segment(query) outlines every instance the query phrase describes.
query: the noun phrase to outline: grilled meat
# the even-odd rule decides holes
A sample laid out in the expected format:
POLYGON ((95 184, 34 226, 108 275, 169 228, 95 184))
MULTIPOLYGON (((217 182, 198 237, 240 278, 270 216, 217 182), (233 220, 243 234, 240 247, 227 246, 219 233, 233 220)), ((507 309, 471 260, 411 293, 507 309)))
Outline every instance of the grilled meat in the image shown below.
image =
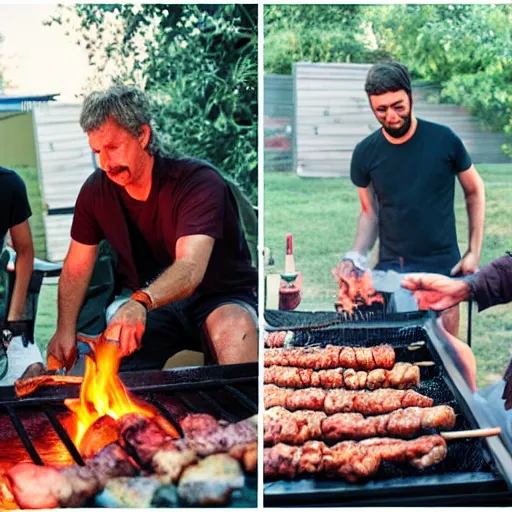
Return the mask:
POLYGON ((319 388, 291 389, 282 388, 272 385, 264 385, 264 405, 266 409, 277 406, 290 410, 304 409, 322 411, 329 415, 342 412, 358 412, 365 415, 371 415, 384 414, 399 409, 409 407, 429 407, 433 406, 433 400, 414 391, 410 390, 380 389, 373 391, 357 391, 340 389, 330 390, 324 390, 319 388))
POLYGON ((357 371, 352 368, 346 369, 341 368, 322 370, 304 369, 295 367, 271 366, 264 369, 264 383, 277 385, 281 387, 296 388, 318 387, 327 388, 342 388, 355 390, 362 389, 374 390, 380 388, 388 388, 407 389, 419 385, 420 379, 420 372, 419 367, 408 363, 396 363, 390 371, 380 368, 368 371, 357 371))
POLYGON ((292 331, 276 331, 272 332, 265 332, 264 341, 265 347, 270 348, 279 348, 284 346, 292 340, 294 335, 292 331))
POLYGON ((264 448, 264 473, 267 478, 285 477, 292 478, 298 475, 305 474, 325 473, 331 476, 336 476, 354 482, 371 477, 377 472, 382 461, 399 462, 407 462, 419 470, 440 462, 445 458, 447 451, 446 443, 441 436, 433 435, 407 441, 387 438, 374 438, 359 442, 353 441, 345 441, 330 447, 319 441, 308 441, 301 447, 292 446, 280 443, 270 448, 264 448))
POLYGON ((61 469, 25 463, 16 465, 7 472, 7 476, 11 484, 16 502, 23 508, 32 509, 67 507, 79 507, 84 504, 87 499, 101 491, 109 479, 118 476, 134 476, 138 470, 131 464, 128 455, 115 443, 105 448, 83 466, 74 465, 65 467, 61 469))
POLYGON ((307 410, 292 412, 280 407, 274 407, 264 412, 264 443, 269 444, 286 443, 300 445, 310 440, 341 441, 347 439, 361 439, 385 436, 395 436, 401 438, 409 438, 425 429, 435 428, 441 430, 448 430, 453 428, 455 424, 455 413, 451 407, 442 405, 430 408, 411 407, 397 410, 388 414, 366 417, 358 413, 338 413, 328 417, 324 412, 307 410))
POLYGON ((197 453, 193 442, 185 438, 171 441, 163 445, 154 455, 151 462, 152 469, 159 475, 161 481, 166 484, 177 482, 184 468, 197 461, 197 453))
POLYGON ((233 491, 244 487, 244 477, 238 462, 227 454, 213 454, 201 460, 196 464, 187 467, 184 471, 180 479, 178 487, 178 495, 183 504, 190 506, 220 506, 228 504, 233 491))
POLYGON ((80 385, 84 378, 80 376, 61 375, 49 374, 32 377, 28 377, 24 379, 19 379, 15 381, 15 389, 16 395, 20 398, 29 395, 41 387, 50 386, 70 385, 68 384, 80 385))
POLYGON ((240 462, 240 463, 246 472, 255 472, 257 467, 257 442, 252 442, 254 443, 240 444, 235 446, 229 451, 229 455, 240 462))
POLYGON ((264 350, 264 366, 291 366, 300 368, 321 369, 348 368, 369 371, 377 368, 390 369, 395 365, 395 352, 392 346, 383 344, 375 347, 347 347, 328 345, 322 348, 318 347, 272 348, 264 350))

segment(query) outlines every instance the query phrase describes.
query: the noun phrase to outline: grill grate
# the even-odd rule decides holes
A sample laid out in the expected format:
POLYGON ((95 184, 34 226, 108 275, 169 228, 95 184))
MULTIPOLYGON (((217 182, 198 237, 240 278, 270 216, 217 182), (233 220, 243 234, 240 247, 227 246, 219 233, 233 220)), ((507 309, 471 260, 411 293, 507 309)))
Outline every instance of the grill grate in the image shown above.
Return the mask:
MULTIPOLYGON (((313 478, 305 478, 289 481, 281 480, 265 483, 265 505, 276 506, 284 504, 327 503, 336 496, 341 503, 354 497, 354 503, 370 502, 380 491, 389 496, 395 492, 396 505, 403 498, 397 488, 405 486, 417 489, 416 501, 426 504, 427 496, 436 492, 440 478, 448 487, 451 481, 454 489, 461 486, 468 495, 476 490, 470 487, 472 478, 489 483, 490 488, 499 481, 504 487, 504 481, 495 467, 484 441, 477 438, 447 441, 448 452, 444 461, 420 472, 408 465, 383 462, 373 480, 356 485, 330 479, 320 475, 313 478), (460 483, 461 477, 467 481, 466 487, 460 483)), ((386 342, 395 348, 397 360, 412 363, 431 360, 435 362, 435 366, 420 368, 421 378, 417 391, 432 398, 435 405, 447 404, 453 407, 457 415, 454 430, 463 430, 476 428, 473 418, 463 406, 462 402, 453 387, 440 358, 432 345, 424 328, 420 326, 393 326, 385 327, 332 327, 321 329, 313 329, 296 334, 291 342, 292 346, 324 346, 328 344, 351 346, 375 346, 386 342), (427 342, 419 350, 409 351, 408 345, 420 341, 427 342)))
POLYGON ((431 312, 423 311, 401 312, 394 312, 384 309, 381 304, 372 304, 374 305, 362 307, 356 310, 353 315, 321 311, 317 312, 269 310, 265 310, 264 318, 267 325, 266 330, 270 331, 277 330, 290 330, 298 333, 302 331, 306 332, 312 329, 322 329, 332 326, 334 327, 347 324, 385 322, 406 322, 422 320, 431 316, 431 312))
MULTIPOLYGON (((212 367, 208 370, 198 369, 196 373, 190 369, 170 372, 152 372, 148 380, 150 384, 145 387, 137 374, 126 374, 123 379, 132 393, 154 405, 167 420, 183 435, 179 420, 188 413, 208 413, 218 418, 233 422, 247 418, 257 411, 257 364, 248 364, 233 368, 212 367), (192 382, 184 382, 184 374, 190 378, 192 382), (130 387, 130 379, 134 385, 130 387), (206 379, 201 382, 200 377, 206 379)), ((38 432, 37 423, 31 425, 30 430, 25 427, 28 418, 34 418, 43 413, 40 419, 47 419, 53 429, 51 437, 56 433, 55 441, 71 455, 62 458, 70 464, 74 462, 84 466, 84 462, 61 420, 68 412, 63 410, 62 400, 55 400, 55 397, 31 397, 30 399, 16 400, 9 395, 3 403, 0 395, 0 424, 4 425, 11 424, 26 451, 24 454, 18 449, 15 456, 3 460, 9 467, 22 460, 27 463, 27 454, 33 463, 44 466, 44 460, 31 438, 34 432, 38 432)), ((249 475, 246 479, 246 489, 239 492, 243 499, 244 506, 250 506, 251 500, 256 500, 256 478, 249 475)), ((41 390, 40 394, 46 395, 48 390, 41 390)), ((69 395, 74 395, 73 390, 67 389, 69 395)), ((242 503, 239 498, 233 505, 242 503)), ((96 504, 91 500, 91 507, 96 504)), ((56 463, 53 457, 51 464, 56 463)))

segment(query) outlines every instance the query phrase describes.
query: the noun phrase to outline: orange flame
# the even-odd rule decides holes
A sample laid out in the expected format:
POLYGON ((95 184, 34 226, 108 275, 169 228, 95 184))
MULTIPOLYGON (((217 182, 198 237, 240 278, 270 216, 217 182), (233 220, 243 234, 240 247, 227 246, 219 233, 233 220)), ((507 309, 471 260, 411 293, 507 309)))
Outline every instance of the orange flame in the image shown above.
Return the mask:
POLYGON ((74 412, 77 420, 74 442, 76 446, 80 446, 80 442, 90 426, 102 416, 109 416, 115 420, 128 413, 136 412, 151 418, 155 416, 156 412, 149 404, 137 403, 132 399, 118 375, 120 361, 118 345, 111 342, 100 341, 96 344, 95 349, 96 363, 91 357, 86 357, 85 375, 80 390, 80 397, 76 399, 65 399, 65 405, 74 412))
POLYGON ((367 271, 359 277, 354 274, 347 276, 340 276, 336 271, 335 276, 339 284, 337 308, 352 314, 356 308, 362 305, 370 305, 374 303, 384 303, 383 296, 377 292, 373 287, 371 275, 369 271, 367 271))

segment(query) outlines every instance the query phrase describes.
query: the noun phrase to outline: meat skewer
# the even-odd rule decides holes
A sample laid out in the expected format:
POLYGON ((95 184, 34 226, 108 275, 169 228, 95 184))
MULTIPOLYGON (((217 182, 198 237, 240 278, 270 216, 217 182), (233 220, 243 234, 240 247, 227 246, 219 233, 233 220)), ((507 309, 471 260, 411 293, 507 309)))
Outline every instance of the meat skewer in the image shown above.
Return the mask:
POLYGON ((395 352, 392 346, 386 344, 373 347, 347 347, 328 345, 324 347, 271 348, 264 351, 264 366, 290 366, 302 368, 320 369, 345 368, 351 368, 368 371, 378 368, 391 369, 395 363, 395 352))
POLYGON ((348 439, 361 439, 375 437, 393 436, 401 438, 409 438, 426 429, 450 430, 455 426, 455 413, 451 407, 442 405, 430 408, 411 407, 406 409, 400 409, 388 414, 366 417, 357 413, 338 413, 328 417, 324 412, 314 411, 303 411, 291 412, 277 406, 264 412, 264 443, 269 444, 287 443, 299 445, 311 440, 334 441, 340 441, 348 439))
POLYGON ((275 331, 273 332, 265 332, 264 339, 264 343, 265 347, 270 348, 279 348, 284 346, 293 339, 294 333, 291 331, 275 331))
POLYGON ((381 368, 368 371, 357 371, 351 368, 347 369, 342 368, 322 370, 317 370, 279 366, 271 366, 264 369, 264 383, 277 385, 281 387, 296 388, 318 387, 327 388, 342 388, 355 390, 364 389, 392 388, 407 389, 419 385, 420 379, 420 371, 418 367, 409 363, 396 363, 391 370, 381 369, 381 368))
POLYGON ((327 390, 318 388, 292 389, 282 388, 272 385, 264 385, 264 407, 268 409, 275 406, 279 406, 292 411, 302 409, 322 411, 329 415, 344 412, 356 412, 366 415, 372 415, 383 414, 407 407, 432 407, 434 400, 411 390, 380 389, 373 391, 357 391, 341 389, 327 390))
POLYGON ((407 462, 412 466, 420 470, 440 462, 445 458, 447 451, 446 443, 440 435, 431 435, 407 441, 388 438, 373 438, 358 442, 354 441, 344 441, 331 447, 320 441, 308 441, 302 446, 292 446, 280 443, 270 448, 264 448, 264 473, 267 478, 285 477, 292 478, 298 475, 305 474, 325 473, 330 476, 343 478, 350 482, 354 482, 371 477, 377 472, 382 461, 399 462, 407 462))

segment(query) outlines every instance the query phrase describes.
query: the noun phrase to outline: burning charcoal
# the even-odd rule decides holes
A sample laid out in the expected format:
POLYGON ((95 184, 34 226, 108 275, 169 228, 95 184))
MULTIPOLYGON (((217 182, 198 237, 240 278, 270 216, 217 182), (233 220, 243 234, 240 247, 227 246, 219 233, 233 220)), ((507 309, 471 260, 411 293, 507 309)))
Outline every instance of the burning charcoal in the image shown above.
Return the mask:
POLYGON ((101 450, 95 457, 90 459, 86 462, 86 466, 90 468, 104 487, 109 479, 123 476, 128 477, 137 475, 139 471, 125 451, 116 443, 112 443, 101 450))
POLYGON ((197 460, 197 455, 195 445, 192 441, 185 439, 177 439, 169 442, 155 454, 152 460, 152 468, 159 476, 162 483, 167 484, 177 481, 181 474, 184 468, 193 463, 197 460))
POLYGON ((243 488, 244 484, 244 477, 238 462, 228 455, 224 454, 217 454, 206 457, 198 463, 186 468, 181 477, 178 487, 178 496, 183 504, 189 506, 223 506, 229 503, 231 495, 234 490, 243 488))
POLYGON ((106 415, 97 419, 87 430, 80 442, 79 451, 82 456, 87 459, 92 457, 106 446, 118 440, 119 438, 119 425, 117 421, 108 415, 106 415))
POLYGON ((119 418, 120 432, 120 442, 124 449, 143 467, 148 467, 151 460, 155 453, 165 444, 173 439, 173 438, 161 428, 157 422, 143 415, 136 413, 130 413, 119 418))
POLYGON ((125 477, 118 477, 109 480, 103 492, 94 499, 97 505, 109 508, 150 508, 152 503, 153 496, 158 489, 162 487, 161 483, 157 478, 151 477, 137 477, 133 478, 125 477))
POLYGON ((162 508, 179 508, 179 500, 177 491, 177 487, 174 485, 165 485, 158 488, 153 496, 151 505, 155 507, 162 508))

